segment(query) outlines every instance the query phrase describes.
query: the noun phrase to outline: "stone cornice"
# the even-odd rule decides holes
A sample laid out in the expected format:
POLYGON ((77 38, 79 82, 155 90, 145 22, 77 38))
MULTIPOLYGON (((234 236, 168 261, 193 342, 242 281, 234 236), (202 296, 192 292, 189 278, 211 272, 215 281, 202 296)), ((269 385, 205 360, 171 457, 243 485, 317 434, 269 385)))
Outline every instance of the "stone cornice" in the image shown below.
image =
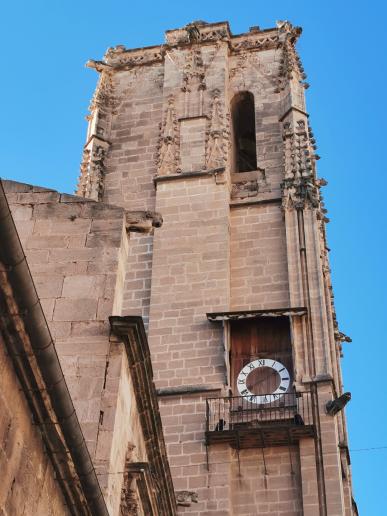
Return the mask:
POLYGON ((94 69, 99 72, 111 72, 127 70, 137 66, 158 64, 163 62, 166 51, 175 48, 191 47, 198 44, 202 45, 218 43, 222 41, 227 43, 231 53, 238 53, 242 51, 248 51, 265 50, 281 46, 287 41, 294 45, 301 32, 301 28, 297 27, 286 21, 277 22, 277 27, 262 30, 257 27, 251 27, 250 32, 234 35, 231 32, 228 22, 208 23, 200 21, 195 21, 181 28, 166 31, 166 43, 161 45, 130 49, 122 45, 109 48, 105 54, 103 61, 88 60, 86 66, 94 69))
POLYGON ((256 205, 271 204, 276 204, 281 205, 282 201, 282 197, 274 197, 263 199, 255 199, 253 200, 249 199, 237 201, 231 201, 230 204, 230 208, 236 208, 240 207, 256 205))
POLYGON ((201 177, 216 176, 225 172, 225 168, 221 168, 208 170, 195 171, 189 172, 184 172, 162 176, 155 176, 153 180, 155 184, 161 182, 165 182, 177 180, 194 178, 201 177))
POLYGON ((223 386, 199 385, 182 385, 184 386, 170 387, 166 387, 157 389, 157 395, 160 397, 179 396, 186 395, 199 394, 203 394, 216 391, 221 391, 223 386))
MULTIPOLYGON (((25 399, 28 405, 33 423, 44 444, 44 452, 49 458, 70 513, 79 516, 107 516, 108 512, 102 493, 61 367, 50 331, 47 324, 5 195, 1 180, 0 183, 0 239, 3 244, 0 248, 0 337, 2 336, 25 399)), ((30 190, 38 194, 59 195, 55 191, 14 182, 7 182, 11 192, 30 190)))
POLYGON ((174 516, 176 512, 176 505, 172 481, 162 429, 161 419, 158 404, 156 390, 153 381, 153 372, 148 344, 142 317, 138 316, 110 316, 109 320, 112 333, 120 338, 125 346, 140 419, 151 473, 156 476, 157 482, 154 486, 157 491, 158 508, 160 516, 174 516))
POLYGON ((288 307, 286 308, 278 308, 259 310, 238 311, 226 312, 220 312, 208 313, 206 314, 207 318, 210 322, 217 322, 227 320, 236 320, 253 318, 264 317, 302 316, 307 314, 307 307, 288 307))

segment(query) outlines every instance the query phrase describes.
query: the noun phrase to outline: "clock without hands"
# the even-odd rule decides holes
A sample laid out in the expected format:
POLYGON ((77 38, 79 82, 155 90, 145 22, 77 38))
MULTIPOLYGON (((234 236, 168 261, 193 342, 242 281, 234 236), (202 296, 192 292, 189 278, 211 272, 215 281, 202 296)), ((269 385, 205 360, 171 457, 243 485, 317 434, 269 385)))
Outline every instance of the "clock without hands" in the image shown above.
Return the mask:
POLYGON ((237 380, 237 387, 240 395, 246 398, 250 403, 261 404, 271 403, 279 399, 288 391, 290 383, 290 376, 286 367, 278 361, 268 358, 258 358, 244 366, 238 375, 237 380), (253 371, 262 367, 270 368, 273 370, 279 375, 280 381, 279 385, 275 391, 269 394, 264 394, 260 395, 252 393, 247 387, 247 378, 253 371))

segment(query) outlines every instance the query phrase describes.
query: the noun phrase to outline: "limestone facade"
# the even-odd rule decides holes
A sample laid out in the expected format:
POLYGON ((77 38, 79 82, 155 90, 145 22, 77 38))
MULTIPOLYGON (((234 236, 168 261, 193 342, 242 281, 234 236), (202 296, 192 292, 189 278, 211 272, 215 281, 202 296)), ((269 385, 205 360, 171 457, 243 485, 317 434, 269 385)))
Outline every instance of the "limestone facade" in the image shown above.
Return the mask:
POLYGON ((20 390, 19 384, 10 358, 6 352, 6 345, 0 336, 1 383, 0 408, 1 412, 0 429, 0 461, 3 474, 0 496, 0 506, 4 515, 19 514, 25 513, 27 507, 36 514, 48 514, 59 515, 70 514, 67 510, 64 496, 55 479, 54 469, 46 453, 37 428, 31 421, 30 410, 26 400, 20 390))
MULTIPOLYGON (((139 234, 130 242, 122 303, 123 313, 142 315, 146 322, 174 485, 181 493, 179 506, 182 513, 195 515, 254 514, 356 514, 353 500, 344 412, 328 415, 325 404, 343 395, 339 361, 343 336, 338 329, 334 308, 325 231, 326 215, 320 188, 326 183, 316 175, 316 145, 305 104, 306 77, 295 46, 302 30, 285 21, 266 31, 254 26, 248 33, 233 36, 226 22, 209 24, 199 21, 166 33, 166 44, 131 51, 120 45, 108 50, 103 61, 91 61, 87 64, 101 74, 91 106, 88 135, 77 193, 128 209, 145 209, 162 213, 163 226, 153 234, 139 234), (291 392, 299 399, 309 399, 311 435, 301 434, 284 442, 278 436, 245 449, 234 441, 242 435, 235 424, 219 419, 218 423, 229 424, 228 442, 218 443, 208 427, 207 398, 219 399, 238 395, 234 382, 236 318, 254 321, 249 328, 261 328, 264 317, 269 317, 273 330, 286 319, 288 327, 291 392), (103 142, 103 161, 91 146, 91 142, 103 142)), ((263 433, 261 424, 249 437, 263 433)), ((260 357, 254 352, 244 361, 260 357)))
POLYGON ((106 514, 160 514, 169 515, 175 513, 175 498, 167 460, 155 388, 152 381, 153 373, 145 331, 141 317, 122 317, 123 286, 131 231, 149 232, 163 223, 159 215, 148 211, 127 211, 123 209, 46 189, 4 180, 4 186, 16 226, 32 275, 48 327, 54 341, 59 360, 106 504, 106 514))
POLYGON ((340 366, 341 343, 349 339, 339 331, 334 308, 325 230, 327 220, 316 165, 316 145, 306 110, 304 92, 308 85, 295 45, 302 31, 288 22, 278 22, 275 28, 263 30, 253 26, 247 34, 233 35, 227 22, 209 24, 199 21, 166 33, 166 44, 131 51, 120 45, 108 50, 103 61, 89 61, 88 65, 101 74, 90 106, 89 125, 76 197, 15 182, 4 182, 7 197, 106 504, 108 514, 176 514, 174 490, 179 514, 210 516, 271 514, 336 516, 357 514, 352 491, 344 407, 350 396, 343 393, 340 366), (253 370, 247 393, 239 385, 253 370), (280 370, 288 373, 281 393, 280 370))

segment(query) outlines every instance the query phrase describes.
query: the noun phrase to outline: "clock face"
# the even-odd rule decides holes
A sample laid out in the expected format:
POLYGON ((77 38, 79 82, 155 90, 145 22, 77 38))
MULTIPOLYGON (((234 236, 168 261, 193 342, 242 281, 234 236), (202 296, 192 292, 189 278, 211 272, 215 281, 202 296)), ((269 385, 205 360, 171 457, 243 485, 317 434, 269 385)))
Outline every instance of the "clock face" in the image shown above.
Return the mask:
POLYGON ((244 366, 237 378, 237 387, 240 395, 245 397, 250 403, 261 404, 271 403, 277 400, 287 392, 290 384, 290 376, 288 371, 284 365, 277 361, 272 359, 267 358, 265 359, 257 359, 244 366), (270 375, 276 375, 277 383, 280 382, 277 388, 272 393, 256 394, 248 388, 249 381, 248 380, 249 375, 254 374, 253 372, 258 370, 261 368, 267 368, 271 369, 270 375))

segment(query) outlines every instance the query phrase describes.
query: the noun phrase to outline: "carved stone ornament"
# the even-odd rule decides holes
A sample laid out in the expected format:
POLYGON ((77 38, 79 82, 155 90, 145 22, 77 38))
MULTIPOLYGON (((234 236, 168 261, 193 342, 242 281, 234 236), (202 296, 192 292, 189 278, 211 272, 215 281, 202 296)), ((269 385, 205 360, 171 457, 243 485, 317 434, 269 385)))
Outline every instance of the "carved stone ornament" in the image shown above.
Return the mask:
POLYGON ((137 516, 139 512, 139 503, 135 485, 136 482, 132 475, 129 471, 129 466, 132 461, 133 452, 135 447, 132 443, 129 443, 125 460, 125 468, 123 482, 121 492, 120 516, 137 516))
POLYGON ((292 127, 290 122, 285 122, 283 126, 283 137, 285 149, 285 157, 284 161, 285 177, 282 184, 283 200, 282 204, 284 209, 301 208, 309 207, 314 208, 320 208, 319 186, 316 182, 315 175, 315 157, 313 153, 313 147, 305 121, 301 119, 297 121, 295 129, 292 127))
POLYGON ((164 120, 161 125, 160 130, 159 147, 158 145, 157 174, 159 175, 170 175, 181 171, 178 169, 179 159, 179 129, 175 111, 174 100, 173 96, 169 96, 164 120))
POLYGON ((206 86, 204 81, 205 75, 204 65, 200 48, 191 48, 187 53, 185 63, 183 70, 183 78, 182 91, 193 91, 204 90, 206 86))
POLYGON ((197 20, 188 24, 184 27, 180 29, 172 30, 166 32, 166 36, 167 44, 171 46, 185 45, 200 42, 204 42, 224 40, 230 40, 230 34, 227 22, 223 25, 213 25, 201 20, 197 20))
POLYGON ((190 507, 192 503, 198 503, 198 495, 196 492, 190 491, 178 491, 174 494, 176 494, 176 499, 177 505, 183 506, 186 507, 190 507))
MULTIPOLYGON (((295 45, 297 37, 295 37, 293 31, 285 32, 284 39, 281 46, 282 52, 278 77, 278 81, 277 92, 284 90, 289 81, 294 79, 306 89, 308 87, 307 83, 302 82, 307 78, 300 58, 297 52, 295 45)), ((289 22, 280 22, 284 24, 289 22)))
POLYGON ((92 114, 97 108, 102 112, 115 112, 119 104, 119 100, 114 93, 113 75, 110 67, 106 65, 102 68, 98 64, 102 65, 102 62, 88 61, 86 66, 94 68, 101 73, 94 95, 89 106, 89 110, 92 114))
POLYGON ((212 93, 211 115, 209 123, 209 128, 206 134, 206 169, 215 169, 224 167, 227 159, 227 144, 229 137, 228 118, 223 115, 222 110, 222 105, 220 101, 220 91, 216 88, 212 93))
POLYGON ((128 50, 122 45, 117 45, 117 46, 109 48, 105 54, 104 58, 106 64, 111 66, 113 70, 123 70, 133 68, 131 67, 147 64, 151 64, 157 62, 162 62, 164 55, 162 47, 145 48, 134 50, 128 50))
POLYGON ((105 169, 105 160, 109 145, 108 143, 94 137, 84 149, 80 170, 81 170, 77 191, 77 195, 97 201, 102 199, 104 183, 105 169))
POLYGON ((163 220, 161 214, 157 212, 145 211, 125 211, 126 221, 126 230, 130 232, 148 233, 152 232, 153 228, 158 228, 162 226, 163 220))
POLYGON ((238 38, 234 38, 231 41, 231 48, 234 53, 247 50, 265 50, 275 48, 279 45, 279 38, 277 34, 273 34, 271 35, 263 36, 259 37, 255 36, 245 36, 238 38))

